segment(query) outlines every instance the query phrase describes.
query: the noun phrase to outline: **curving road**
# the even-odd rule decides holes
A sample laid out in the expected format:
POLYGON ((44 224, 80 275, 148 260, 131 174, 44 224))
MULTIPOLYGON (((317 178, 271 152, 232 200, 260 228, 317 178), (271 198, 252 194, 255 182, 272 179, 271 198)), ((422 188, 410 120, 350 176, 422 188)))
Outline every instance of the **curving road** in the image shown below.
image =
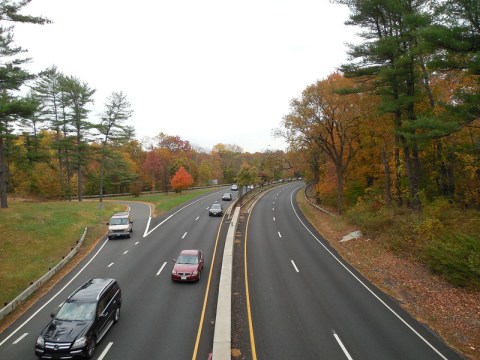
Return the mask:
POLYGON ((251 353, 253 359, 303 359, 326 359, 330 360, 361 359, 375 360, 462 359, 459 355, 447 346, 429 330, 407 314, 397 305, 344 262, 303 217, 296 204, 295 197, 301 186, 297 184, 288 184, 272 190, 259 199, 249 217, 246 232, 246 267, 251 315, 249 322, 251 333, 251 353))
MULTIPOLYGON (((35 359, 34 346, 37 336, 50 319, 49 314, 57 311, 59 306, 69 294, 88 279, 94 277, 111 277, 117 279, 122 289, 123 297, 121 319, 107 334, 97 346, 94 359, 206 359, 211 350, 213 334, 213 324, 216 301, 214 289, 218 289, 218 277, 223 249, 224 229, 222 218, 208 217, 208 209, 214 201, 220 202, 225 189, 220 189, 173 210, 161 218, 150 219, 150 209, 146 204, 130 202, 134 231, 130 239, 102 240, 95 249, 68 275, 13 324, 0 335, 0 359, 5 360, 35 359), (205 266, 200 282, 187 284, 171 282, 170 275, 172 261, 181 249, 198 248, 204 250, 205 266)), ((231 202, 223 202, 225 208, 231 202)))

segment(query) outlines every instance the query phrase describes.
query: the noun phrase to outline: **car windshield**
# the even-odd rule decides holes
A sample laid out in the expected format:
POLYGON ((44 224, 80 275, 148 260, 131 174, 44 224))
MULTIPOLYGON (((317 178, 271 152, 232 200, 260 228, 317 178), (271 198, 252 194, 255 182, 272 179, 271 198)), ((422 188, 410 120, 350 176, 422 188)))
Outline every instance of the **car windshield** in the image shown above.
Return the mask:
POLYGON ((95 312, 96 304, 92 302, 84 302, 73 301, 69 302, 64 303, 55 317, 58 320, 76 321, 80 321, 93 320, 95 312))
POLYGON ((224 196, 225 197, 230 197, 230 194, 229 193, 225 193, 224 196))
POLYGON ((128 219, 126 218, 112 218, 110 222, 111 225, 124 225, 128 224, 128 219))
POLYGON ((180 264, 198 264, 198 257, 193 255, 180 255, 177 259, 177 263, 180 264))
POLYGON ((219 204, 213 204, 211 208, 212 209, 216 210, 220 210, 221 209, 221 205, 219 204))

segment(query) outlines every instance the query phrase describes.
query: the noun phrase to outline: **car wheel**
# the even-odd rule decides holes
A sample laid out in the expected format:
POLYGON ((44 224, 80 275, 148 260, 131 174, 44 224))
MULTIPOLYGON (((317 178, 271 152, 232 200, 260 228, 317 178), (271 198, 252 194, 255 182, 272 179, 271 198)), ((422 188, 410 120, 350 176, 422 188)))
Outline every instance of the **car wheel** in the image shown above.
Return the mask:
POLYGON ((131 238, 131 235, 130 232, 127 236, 127 238, 131 238))
POLYGON ((113 238, 109 236, 108 235, 108 240, 111 240, 113 238))
POLYGON ((89 341, 87 345, 86 353, 86 357, 87 359, 91 359, 93 357, 95 350, 96 345, 96 341, 94 337, 92 337, 89 341))
POLYGON ((201 270, 198 274, 198 278, 197 281, 200 281, 201 275, 201 270))
POLYGON ((114 323, 117 323, 120 317, 120 306, 116 306, 118 307, 115 310, 114 319, 114 323))

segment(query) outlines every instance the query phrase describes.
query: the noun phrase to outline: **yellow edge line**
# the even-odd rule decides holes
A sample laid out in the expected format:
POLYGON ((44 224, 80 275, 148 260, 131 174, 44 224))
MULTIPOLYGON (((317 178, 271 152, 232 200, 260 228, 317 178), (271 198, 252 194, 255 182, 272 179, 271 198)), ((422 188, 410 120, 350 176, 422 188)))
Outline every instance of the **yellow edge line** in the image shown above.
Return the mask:
POLYGON ((244 253, 244 268, 245 276, 246 298, 247 308, 249 328, 251 348, 252 354, 252 359, 255 360, 257 359, 255 342, 254 335, 253 325, 251 311, 250 300, 248 280, 247 256, 247 251, 248 229, 251 212, 250 212, 247 220, 245 236, 244 253))
POLYGON ((198 348, 202 331, 205 314, 206 308, 209 292, 210 286, 214 265, 218 243, 219 238, 222 225, 224 220, 225 214, 224 214, 217 233, 213 255, 212 261, 209 274, 206 291, 204 300, 203 305, 200 321, 195 344, 192 360, 196 360, 197 356, 198 348))

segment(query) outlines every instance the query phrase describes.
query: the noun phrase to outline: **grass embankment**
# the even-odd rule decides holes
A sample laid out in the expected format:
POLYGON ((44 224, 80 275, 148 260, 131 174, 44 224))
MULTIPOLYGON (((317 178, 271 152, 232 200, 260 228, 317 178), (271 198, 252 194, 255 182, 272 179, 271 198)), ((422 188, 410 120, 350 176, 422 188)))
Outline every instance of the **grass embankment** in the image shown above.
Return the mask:
MULTIPOLYGON (((104 235, 106 231, 108 219, 114 212, 124 210, 126 206, 110 201, 105 201, 101 213, 98 201, 69 202, 59 201, 40 202, 21 199, 9 198, 9 208, 0 210, 0 308, 11 301, 27 287, 43 275, 69 253, 84 232, 85 227, 89 227, 83 247, 87 247, 104 235)), ((116 199, 122 201, 131 200, 149 202, 155 206, 157 214, 162 213, 182 203, 212 190, 203 189, 178 193, 143 195, 139 197, 124 197, 116 199)))
POLYGON ((101 236, 105 229, 106 220, 112 212, 124 209, 124 207, 113 203, 105 204, 101 218, 97 202, 38 202, 34 201, 9 199, 9 208, 0 210, 0 226, 1 230, 0 243, 0 307, 11 301, 22 291, 60 261, 62 257, 66 256, 83 234, 85 227, 89 227, 85 241, 86 245, 101 236))

